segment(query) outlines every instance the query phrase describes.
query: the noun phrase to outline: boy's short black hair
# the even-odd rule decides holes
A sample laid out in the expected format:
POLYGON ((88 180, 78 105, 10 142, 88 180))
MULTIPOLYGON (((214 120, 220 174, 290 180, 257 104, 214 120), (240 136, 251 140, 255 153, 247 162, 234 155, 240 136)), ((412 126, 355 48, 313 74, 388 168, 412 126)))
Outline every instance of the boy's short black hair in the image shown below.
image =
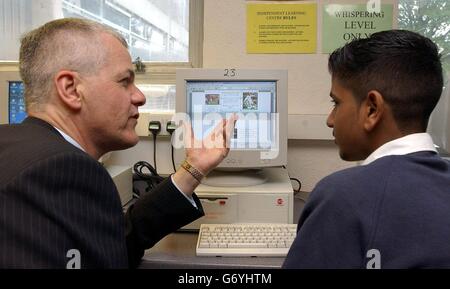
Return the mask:
POLYGON ((417 33, 405 30, 390 30, 372 34, 369 38, 355 40, 336 50, 329 57, 329 70, 333 78, 352 92, 357 101, 361 103, 365 98, 370 90, 376 90, 382 94, 385 100, 393 110, 394 117, 400 129, 404 129, 414 126, 419 126, 425 132, 430 115, 440 98, 443 87, 442 67, 437 46, 429 39, 417 33))

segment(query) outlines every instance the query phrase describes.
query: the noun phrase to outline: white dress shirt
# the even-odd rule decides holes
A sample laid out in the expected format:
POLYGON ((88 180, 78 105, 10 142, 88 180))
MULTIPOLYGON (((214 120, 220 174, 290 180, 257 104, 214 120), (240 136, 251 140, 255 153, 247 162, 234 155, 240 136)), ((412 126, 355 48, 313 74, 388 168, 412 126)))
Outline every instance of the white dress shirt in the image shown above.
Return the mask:
POLYGON ((428 133, 415 133, 391 141, 384 144, 377 149, 368 156, 361 165, 366 165, 382 157, 392 155, 404 155, 421 151, 430 151, 437 152, 431 137, 428 133))

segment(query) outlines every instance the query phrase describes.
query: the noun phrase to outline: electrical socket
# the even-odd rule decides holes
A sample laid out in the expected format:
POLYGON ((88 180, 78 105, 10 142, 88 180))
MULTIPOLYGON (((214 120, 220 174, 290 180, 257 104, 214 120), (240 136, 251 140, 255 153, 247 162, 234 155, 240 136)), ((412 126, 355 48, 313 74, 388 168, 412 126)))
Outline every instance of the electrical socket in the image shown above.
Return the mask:
POLYGON ((159 134, 158 133, 158 137, 163 136, 170 136, 166 129, 167 123, 169 120, 170 122, 173 116, 173 113, 158 113, 140 112, 138 121, 137 125, 135 129, 138 136, 151 136, 150 132, 148 130, 148 126, 151 120, 152 121, 159 121, 161 124, 161 130, 159 134))

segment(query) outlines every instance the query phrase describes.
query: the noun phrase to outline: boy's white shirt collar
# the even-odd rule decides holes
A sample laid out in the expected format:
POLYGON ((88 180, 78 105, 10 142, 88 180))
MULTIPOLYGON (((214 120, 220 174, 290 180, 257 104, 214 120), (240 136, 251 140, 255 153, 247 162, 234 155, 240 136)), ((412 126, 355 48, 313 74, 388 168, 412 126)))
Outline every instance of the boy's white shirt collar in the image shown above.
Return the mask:
POLYGON ((377 149, 373 152, 363 161, 362 165, 366 165, 382 157, 392 155, 404 155, 421 151, 430 151, 437 152, 431 137, 428 133, 415 133, 391 141, 384 144, 377 149))

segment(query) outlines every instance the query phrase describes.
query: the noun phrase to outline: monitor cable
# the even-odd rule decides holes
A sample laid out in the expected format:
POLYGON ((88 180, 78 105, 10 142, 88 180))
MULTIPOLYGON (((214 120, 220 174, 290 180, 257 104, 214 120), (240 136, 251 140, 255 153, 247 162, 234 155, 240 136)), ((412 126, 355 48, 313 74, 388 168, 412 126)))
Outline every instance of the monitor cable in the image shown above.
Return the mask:
POLYGON ((150 121, 149 126, 148 128, 153 137, 153 152, 154 168, 157 173, 157 169, 156 150, 156 145, 157 135, 160 133, 161 129, 161 122, 157 121, 150 121))
POLYGON ((173 137, 173 133, 176 129, 176 127, 175 122, 171 121, 168 121, 166 127, 166 131, 170 134, 171 138, 170 137, 171 147, 171 156, 172 164, 174 172, 176 172, 176 168, 174 158, 174 154, 173 137))
POLYGON ((298 194, 300 192, 302 185, 302 183, 296 178, 294 178, 290 177, 290 180, 293 181, 294 181, 298 183, 298 188, 294 190, 294 195, 298 194))
POLYGON ((302 183, 296 178, 291 178, 290 176, 290 180, 298 183, 298 188, 294 190, 294 196, 295 198, 300 200, 304 203, 306 203, 307 199, 307 196, 306 198, 301 196, 301 191, 302 183))
POLYGON ((143 193, 140 189, 139 183, 145 182, 147 186, 145 188, 145 193, 149 192, 159 184, 164 178, 160 176, 157 172, 156 145, 157 136, 161 130, 161 123, 158 121, 150 121, 148 128, 153 137, 153 154, 154 166, 145 161, 140 161, 136 163, 133 167, 133 196, 136 198, 140 198, 144 192, 143 193), (144 172, 146 168, 148 172, 144 172))
POLYGON ((133 189, 134 197, 141 198, 141 194, 137 186, 137 182, 143 181, 148 185, 145 189, 146 193, 150 191, 155 188, 158 184, 165 179, 159 175, 156 170, 152 165, 147 162, 143 161, 138 161, 133 167, 133 189), (146 169, 149 172, 145 172, 146 169))
MULTIPOLYGON (((294 196, 298 194, 301 190, 302 184, 299 179, 295 178, 293 178, 289 176, 290 178, 291 181, 294 181, 298 183, 298 188, 296 189, 294 189, 294 196)), ((283 168, 287 170, 287 167, 284 165, 282 165, 282 169, 283 168)), ((289 173, 287 174, 289 175, 289 173)))

